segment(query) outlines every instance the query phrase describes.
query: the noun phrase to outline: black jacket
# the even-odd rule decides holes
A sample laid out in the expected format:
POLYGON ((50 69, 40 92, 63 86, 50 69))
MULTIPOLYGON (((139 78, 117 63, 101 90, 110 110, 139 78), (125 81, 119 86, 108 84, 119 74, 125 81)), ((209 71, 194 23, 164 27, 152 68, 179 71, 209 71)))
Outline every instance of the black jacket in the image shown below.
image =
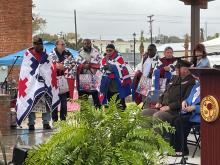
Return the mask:
POLYGON ((174 113, 178 113, 181 108, 181 103, 183 100, 187 98, 190 93, 191 90, 195 83, 195 81, 194 77, 190 74, 189 75, 182 79, 181 78, 177 76, 173 77, 170 82, 167 86, 166 89, 160 98, 159 101, 163 106, 169 106, 170 108, 171 109, 167 112, 174 113), (181 83, 181 89, 180 86, 180 81, 181 83), (181 96, 181 101, 180 99, 181 96))

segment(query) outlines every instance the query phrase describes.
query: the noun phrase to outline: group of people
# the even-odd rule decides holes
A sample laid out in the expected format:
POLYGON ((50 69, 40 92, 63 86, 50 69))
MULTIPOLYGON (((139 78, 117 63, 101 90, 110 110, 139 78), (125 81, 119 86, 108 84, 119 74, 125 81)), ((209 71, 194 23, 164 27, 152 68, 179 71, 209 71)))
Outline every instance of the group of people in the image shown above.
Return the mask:
POLYGON ((168 122, 177 129, 175 134, 170 136, 171 143, 177 152, 184 151, 184 154, 188 154, 188 150, 186 141, 192 125, 200 122, 200 86, 199 79, 190 73, 189 67, 203 68, 210 67, 206 54, 204 45, 198 44, 193 52, 194 57, 191 63, 185 60, 173 57, 173 50, 170 46, 164 49, 164 57, 160 58, 157 52, 156 46, 153 44, 148 45, 147 53, 141 55, 141 63, 136 67, 135 74, 133 81, 132 81, 124 60, 113 44, 106 45, 106 51, 103 56, 93 47, 90 39, 85 39, 77 57, 73 58, 71 54, 65 47, 65 42, 60 39, 56 41, 54 50, 48 55, 43 48, 43 42, 41 38, 35 38, 32 47, 28 49, 24 56, 21 68, 19 82, 18 96, 16 108, 17 112, 17 120, 19 125, 27 116, 29 119, 29 130, 34 130, 35 118, 35 112, 42 112, 43 126, 44 129, 51 129, 49 123, 51 119, 51 113, 53 122, 58 121, 58 106, 60 103, 60 120, 66 120, 67 114, 67 98, 73 96, 74 80, 76 80, 76 85, 78 92, 79 98, 92 96, 95 108, 100 108, 102 105, 107 104, 113 95, 117 95, 116 100, 120 102, 119 107, 122 111, 126 109, 125 98, 132 94, 134 101, 138 104, 147 98, 137 93, 136 90, 141 77, 144 76, 152 79, 152 85, 153 93, 157 95, 160 88, 160 78, 167 78, 167 85, 165 90, 162 94, 158 95, 158 99, 153 108, 145 107, 141 114, 148 116, 152 116, 168 122), (102 74, 99 86, 96 90, 82 90, 80 84, 80 78, 84 75, 89 75, 93 76, 100 70, 102 74), (68 83, 69 90, 60 94, 60 83, 57 78, 64 77, 68 83), (184 136, 184 145, 182 147, 180 127, 183 124, 184 136))
POLYGON ((155 70, 157 74, 160 73, 160 77, 165 77, 163 76, 168 75, 167 79, 169 80, 165 90, 160 96, 157 101, 157 102, 153 108, 146 108, 141 112, 145 116, 152 116, 166 122, 170 123, 175 129, 175 133, 169 136, 170 143, 174 148, 177 155, 186 155, 190 153, 187 146, 187 138, 193 125, 197 125, 200 124, 200 85, 199 78, 192 75, 189 69, 190 67, 201 68, 209 68, 210 65, 204 45, 198 44, 195 48, 193 52, 194 57, 192 63, 185 60, 182 60, 177 58, 173 58, 172 54, 173 52, 172 48, 168 47, 164 50, 165 57, 161 59, 162 65, 155 70), (184 144, 182 141, 182 136, 184 140, 184 144), (173 63, 176 66, 172 66, 173 63), (166 62, 165 64, 164 59, 166 62))
POLYGON ((116 100, 120 102, 119 107, 123 110, 126 108, 125 97, 131 94, 131 84, 132 82, 127 68, 122 56, 117 52, 113 44, 108 44, 106 47, 106 54, 103 56, 93 47, 90 39, 85 39, 77 57, 73 58, 70 52, 65 47, 65 42, 60 39, 56 41, 54 50, 49 55, 44 51, 42 38, 35 38, 33 42, 33 47, 29 48, 25 54, 21 67, 19 82, 17 104, 16 103, 17 119, 18 126, 28 116, 28 122, 29 130, 35 130, 35 112, 42 112, 43 128, 46 129, 51 129, 49 123, 52 117, 53 122, 58 121, 58 116, 60 116, 60 120, 66 120, 67 112, 67 98, 73 96, 74 80, 76 80, 76 85, 78 92, 79 98, 88 98, 89 95, 92 95, 95 108, 100 108, 102 104, 107 104, 115 93, 117 96, 116 100), (99 89, 95 90, 81 89, 80 78, 84 75, 89 75, 94 76, 98 70, 102 72, 99 89), (67 82, 69 90, 61 92, 61 86, 66 86, 66 82, 67 82), (60 105, 60 115, 58 115, 58 105, 60 105))

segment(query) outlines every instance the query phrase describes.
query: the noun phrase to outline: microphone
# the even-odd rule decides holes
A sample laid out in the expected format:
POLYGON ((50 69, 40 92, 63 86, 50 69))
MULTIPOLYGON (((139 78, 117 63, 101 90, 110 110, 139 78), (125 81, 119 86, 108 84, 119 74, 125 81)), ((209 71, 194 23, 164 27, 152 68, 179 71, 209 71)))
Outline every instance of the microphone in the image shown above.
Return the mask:
POLYGON ((213 68, 220 69, 220 65, 215 65, 217 64, 213 65, 213 68))
POLYGON ((207 53, 207 57, 208 56, 220 55, 220 52, 210 52, 212 53, 207 53))

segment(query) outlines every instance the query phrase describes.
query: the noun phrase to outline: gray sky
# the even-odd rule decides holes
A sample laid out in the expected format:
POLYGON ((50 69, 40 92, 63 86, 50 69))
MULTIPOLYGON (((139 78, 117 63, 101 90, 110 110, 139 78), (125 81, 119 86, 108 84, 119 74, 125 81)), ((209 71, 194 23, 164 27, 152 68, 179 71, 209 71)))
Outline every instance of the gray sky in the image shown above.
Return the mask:
MULTIPOLYGON (((145 37, 149 37, 149 25, 147 16, 153 14, 154 14, 153 21, 153 36, 160 34, 173 35, 183 37, 185 33, 190 33, 190 6, 185 6, 184 3, 178 0, 34 0, 36 7, 33 11, 47 20, 47 25, 44 31, 52 34, 56 34, 62 31, 66 33, 69 32, 74 32, 74 16, 73 12, 75 8, 77 12, 77 23, 78 33, 84 38, 90 38, 97 39, 101 37, 103 39, 112 39, 121 38, 129 40, 133 38, 132 35, 135 32, 139 38, 141 30, 144 30, 145 37)), ((207 10, 201 10, 201 27, 205 29, 205 22, 207 22, 207 29, 208 35, 212 35, 215 33, 220 32, 219 28, 220 24, 220 1, 216 0, 209 3, 207 10)))

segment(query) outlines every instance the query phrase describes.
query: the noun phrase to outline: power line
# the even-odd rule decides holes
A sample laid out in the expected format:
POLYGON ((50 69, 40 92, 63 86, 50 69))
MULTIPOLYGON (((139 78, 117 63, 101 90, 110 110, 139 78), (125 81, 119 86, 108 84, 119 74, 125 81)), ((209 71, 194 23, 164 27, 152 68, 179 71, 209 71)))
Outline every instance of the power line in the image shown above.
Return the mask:
MULTIPOLYGON (((122 13, 116 12, 112 13, 106 12, 98 12, 94 11, 96 12, 90 11, 83 11, 77 10, 77 14, 79 15, 80 13, 81 15, 86 14, 92 16, 92 14, 96 15, 105 16, 125 15, 126 16, 145 16, 149 14, 145 13, 122 13)), ((69 10, 65 10, 49 9, 37 9, 40 11, 56 13, 66 13, 70 14, 73 12, 69 10)), ((176 15, 171 15, 159 14, 155 14, 156 17, 165 17, 169 18, 167 17, 174 18, 182 18, 187 19, 188 17, 188 19, 191 17, 176 15)), ((220 17, 201 17, 201 19, 207 19, 211 20, 209 19, 219 20, 220 18, 220 17)), ((33 10, 36 11, 36 9, 33 10)))
MULTIPOLYGON (((97 21, 107 22, 105 21, 110 22, 125 22, 123 23, 130 22, 136 22, 143 23, 144 21, 144 19, 121 19, 105 18, 106 19, 101 18, 87 17, 88 18, 84 17, 86 18, 79 19, 79 22, 83 22, 94 21, 99 22, 97 21)), ((166 20, 167 19, 158 19, 153 21, 156 23, 171 24, 177 24, 181 25, 186 24, 190 24, 189 20, 179 21, 174 20, 170 19, 166 20)), ((65 21, 66 18, 66 21, 73 21, 71 20, 75 17, 71 16, 54 15, 48 14, 42 14, 41 16, 49 17, 53 19, 60 20, 62 17, 62 21, 65 21)), ((209 20, 208 24, 217 25, 219 25, 220 24, 219 20, 218 22, 210 22, 209 20)), ((202 19, 201 24, 203 24, 208 21, 203 20, 202 19)))
MULTIPOLYGON (((114 15, 118 15, 133 16, 145 16, 149 14, 145 13, 121 13, 117 12, 119 13, 113 12, 115 13, 103 12, 97 12, 87 11, 83 11, 77 10, 77 13, 80 14, 87 14, 102 15, 102 16, 104 15, 109 16, 110 14, 110 16, 114 15)), ((47 9, 37 9, 40 11, 53 12, 55 12, 58 13, 56 12, 69 13, 70 15, 71 11, 65 10, 47 9)), ((180 16, 174 15, 176 16, 170 15, 165 15, 159 14, 155 16, 162 17, 168 17, 183 18, 187 18, 184 16, 180 16)))

